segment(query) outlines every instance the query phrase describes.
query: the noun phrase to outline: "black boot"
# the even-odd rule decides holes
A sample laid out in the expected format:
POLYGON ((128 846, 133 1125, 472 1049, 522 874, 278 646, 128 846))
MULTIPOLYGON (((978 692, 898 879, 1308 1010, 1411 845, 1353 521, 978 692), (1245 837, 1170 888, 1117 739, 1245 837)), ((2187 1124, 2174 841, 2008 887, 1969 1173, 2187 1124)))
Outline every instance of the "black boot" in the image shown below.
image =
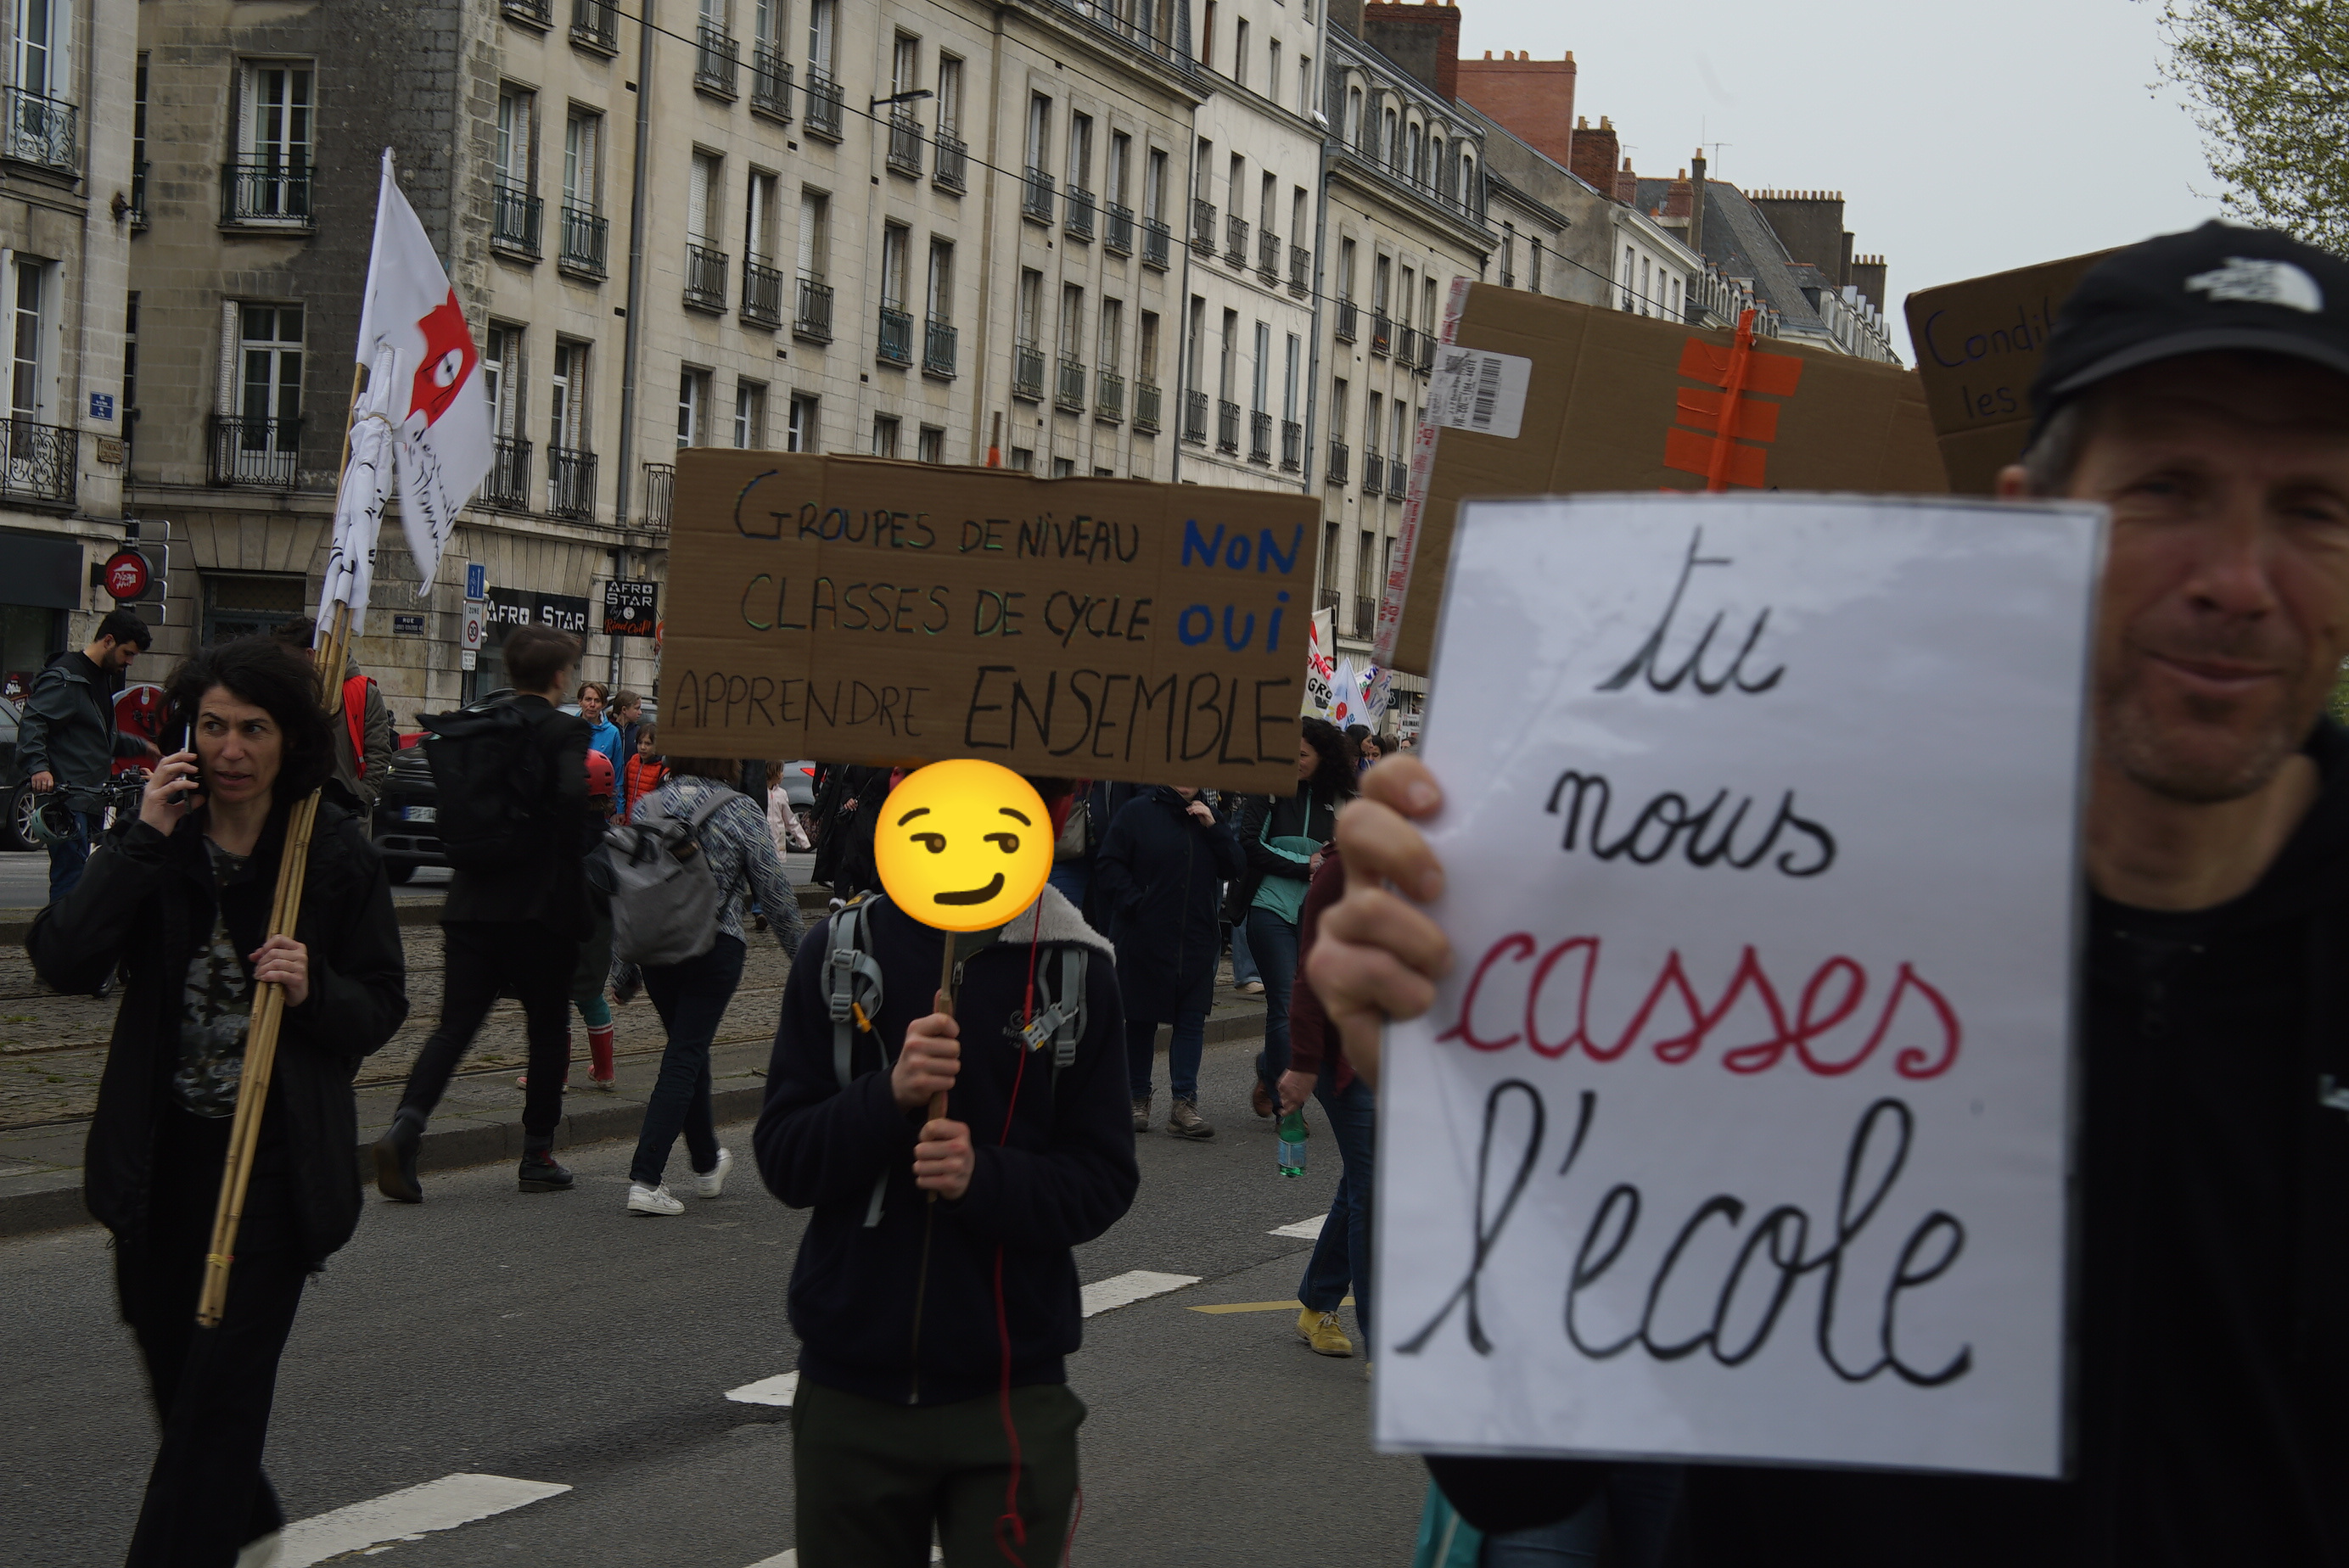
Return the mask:
POLYGON ((573 1188, 574 1174, 555 1161, 552 1154, 552 1137, 542 1140, 533 1137, 526 1140, 525 1151, 518 1171, 518 1182, 521 1191, 531 1192, 566 1191, 573 1188))
POLYGON ((401 1202, 419 1203, 423 1198, 417 1171, 418 1151, 426 1122, 422 1114, 405 1107, 397 1113, 389 1130, 372 1146, 378 1189, 386 1197, 401 1202))

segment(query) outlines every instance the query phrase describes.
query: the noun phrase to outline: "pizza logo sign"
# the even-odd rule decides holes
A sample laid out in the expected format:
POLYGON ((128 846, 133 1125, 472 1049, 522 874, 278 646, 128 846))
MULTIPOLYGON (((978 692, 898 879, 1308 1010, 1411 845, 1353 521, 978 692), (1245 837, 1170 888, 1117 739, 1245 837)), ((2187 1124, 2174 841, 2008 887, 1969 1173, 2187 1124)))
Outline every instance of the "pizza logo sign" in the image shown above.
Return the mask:
POLYGON ((422 428, 436 422, 450 405, 478 363, 478 354, 468 329, 453 287, 445 302, 416 323, 425 340, 425 353, 414 378, 409 419, 413 428, 419 414, 422 428))

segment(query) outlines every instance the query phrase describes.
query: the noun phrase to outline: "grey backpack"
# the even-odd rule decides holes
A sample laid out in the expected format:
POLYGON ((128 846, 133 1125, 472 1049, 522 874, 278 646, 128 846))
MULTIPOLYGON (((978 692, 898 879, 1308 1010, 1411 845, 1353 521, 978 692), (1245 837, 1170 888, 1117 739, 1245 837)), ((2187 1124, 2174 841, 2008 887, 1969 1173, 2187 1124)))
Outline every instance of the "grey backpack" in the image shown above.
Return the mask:
POLYGON ((671 966, 709 952, 716 942, 722 899, 698 841, 703 828, 736 792, 718 785, 705 790, 705 799, 684 820, 665 811, 661 820, 615 826, 605 836, 615 882, 611 902, 614 954, 619 959, 641 965, 671 966))

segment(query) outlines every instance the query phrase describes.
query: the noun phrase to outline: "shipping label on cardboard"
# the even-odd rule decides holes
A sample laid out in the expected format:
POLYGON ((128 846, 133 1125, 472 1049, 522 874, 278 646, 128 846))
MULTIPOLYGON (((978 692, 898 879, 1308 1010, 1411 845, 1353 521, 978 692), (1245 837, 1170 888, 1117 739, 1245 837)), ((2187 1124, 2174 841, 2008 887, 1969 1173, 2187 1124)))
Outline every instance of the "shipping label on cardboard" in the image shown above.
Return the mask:
POLYGON ((896 764, 978 756, 1033 774, 1105 778, 1258 791, 1291 789, 1316 567, 1317 503, 1306 496, 1099 479, 1045 480, 1017 473, 851 458, 694 449, 678 455, 664 653, 662 743, 672 754, 896 764))
POLYGON ((1446 346, 1438 352, 1424 416, 1431 424, 1469 429, 1511 440, 1518 438, 1532 362, 1522 356, 1446 346))

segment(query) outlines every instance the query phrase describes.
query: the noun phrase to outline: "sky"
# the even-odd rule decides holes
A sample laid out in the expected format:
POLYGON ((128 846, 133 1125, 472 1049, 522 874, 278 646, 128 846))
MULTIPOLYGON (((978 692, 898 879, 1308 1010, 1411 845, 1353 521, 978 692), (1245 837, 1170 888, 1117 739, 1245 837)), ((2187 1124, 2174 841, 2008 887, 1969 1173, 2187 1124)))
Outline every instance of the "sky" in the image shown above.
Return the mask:
POLYGON ((1669 179, 1705 140, 1711 177, 1755 189, 1840 190, 1856 253, 1886 255, 1895 343, 1908 352, 1899 303, 1912 291, 2196 226, 2220 211, 2197 131, 2175 87, 2155 84, 2164 55, 2157 0, 1972 0, 1964 6, 1903 0, 1677 1, 1663 9, 1617 0, 1604 6, 1549 0, 1460 0, 1462 56, 1526 49, 1537 60, 1576 55, 1578 116, 1610 117, 1639 173, 1669 179))

